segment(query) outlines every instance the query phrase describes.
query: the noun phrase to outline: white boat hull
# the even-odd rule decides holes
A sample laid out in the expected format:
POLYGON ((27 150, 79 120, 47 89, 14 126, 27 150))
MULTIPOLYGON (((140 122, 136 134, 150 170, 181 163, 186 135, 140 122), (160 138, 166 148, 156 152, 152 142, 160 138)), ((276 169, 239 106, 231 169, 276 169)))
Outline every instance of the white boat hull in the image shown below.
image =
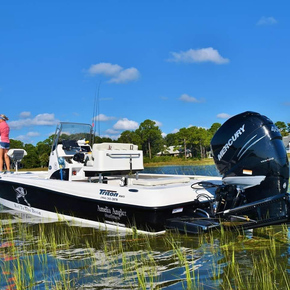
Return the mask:
MULTIPOLYGON (((127 186, 120 186, 120 180, 110 180, 106 183, 76 182, 46 179, 42 174, 16 174, 8 176, 3 176, 0 180, 0 202, 5 206, 14 210, 44 218, 49 218, 57 220, 72 220, 101 227, 103 229, 111 229, 124 231, 131 230, 136 230, 148 232, 161 232, 165 230, 166 220, 172 218, 191 214, 194 209, 194 201, 199 193, 205 193, 212 198, 212 193, 204 189, 194 190, 190 185, 201 179, 197 176, 186 177, 182 176, 148 175, 140 175, 139 180, 132 179, 127 186)), ((220 179, 212 177, 212 181, 220 179)))

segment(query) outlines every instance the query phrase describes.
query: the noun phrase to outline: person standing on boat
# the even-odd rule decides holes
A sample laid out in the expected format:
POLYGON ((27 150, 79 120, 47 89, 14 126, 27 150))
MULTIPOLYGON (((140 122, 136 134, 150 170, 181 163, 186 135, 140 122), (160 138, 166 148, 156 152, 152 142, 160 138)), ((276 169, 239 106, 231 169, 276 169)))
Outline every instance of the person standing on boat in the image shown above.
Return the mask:
POLYGON ((7 153, 10 147, 10 143, 9 136, 10 129, 7 123, 5 122, 9 119, 3 114, 1 114, 0 117, 0 173, 3 173, 4 160, 5 162, 7 171, 9 172, 10 170, 10 159, 7 153))

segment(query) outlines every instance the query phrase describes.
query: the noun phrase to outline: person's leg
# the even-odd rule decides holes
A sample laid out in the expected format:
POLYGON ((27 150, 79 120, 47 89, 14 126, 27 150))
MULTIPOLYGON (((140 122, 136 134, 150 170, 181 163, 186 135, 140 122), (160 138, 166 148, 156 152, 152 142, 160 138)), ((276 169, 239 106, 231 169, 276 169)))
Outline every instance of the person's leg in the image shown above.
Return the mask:
POLYGON ((0 171, 3 171, 3 165, 4 159, 3 161, 4 157, 4 149, 0 148, 0 171))
POLYGON ((10 171, 10 159, 8 155, 7 156, 8 149, 4 149, 4 157, 7 171, 10 171))

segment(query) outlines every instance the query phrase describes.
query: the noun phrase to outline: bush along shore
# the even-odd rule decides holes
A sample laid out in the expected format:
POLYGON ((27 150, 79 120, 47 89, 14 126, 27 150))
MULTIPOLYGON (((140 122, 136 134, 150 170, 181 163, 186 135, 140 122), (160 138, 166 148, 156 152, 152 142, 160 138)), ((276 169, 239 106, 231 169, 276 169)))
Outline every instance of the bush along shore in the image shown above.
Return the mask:
MULTIPOLYGON (((144 166, 147 167, 159 166, 170 165, 193 165, 191 166, 198 165, 214 165, 214 159, 212 158, 199 158, 201 159, 195 158, 186 158, 188 159, 178 157, 166 156, 161 156, 157 157, 157 156, 150 159, 148 157, 144 157, 144 166)), ((288 159, 290 159, 290 153, 287 153, 288 159)))
POLYGON ((154 157, 151 159, 144 157, 144 167, 148 167, 170 165, 189 165, 187 166, 193 165, 191 166, 198 165, 212 165, 215 163, 214 162, 213 158, 205 158, 201 159, 195 158, 197 159, 189 158, 185 159, 185 158, 174 157, 166 156, 161 156, 159 157, 154 157))

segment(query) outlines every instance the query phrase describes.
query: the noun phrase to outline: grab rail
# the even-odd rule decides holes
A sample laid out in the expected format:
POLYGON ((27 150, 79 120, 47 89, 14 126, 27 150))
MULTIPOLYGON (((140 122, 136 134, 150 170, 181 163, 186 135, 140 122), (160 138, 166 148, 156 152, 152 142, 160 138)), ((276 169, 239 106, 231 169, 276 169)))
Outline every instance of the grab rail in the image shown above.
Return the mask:
POLYGON ((135 157, 140 157, 140 153, 107 153, 106 156, 108 156, 112 158, 120 156, 119 157, 123 156, 124 157, 134 158, 133 157, 137 158, 135 157))
POLYGON ((132 174, 132 158, 136 158, 140 157, 140 153, 107 153, 106 156, 108 156, 112 158, 120 156, 118 157, 129 157, 130 161, 129 159, 130 170, 130 174, 132 174))

